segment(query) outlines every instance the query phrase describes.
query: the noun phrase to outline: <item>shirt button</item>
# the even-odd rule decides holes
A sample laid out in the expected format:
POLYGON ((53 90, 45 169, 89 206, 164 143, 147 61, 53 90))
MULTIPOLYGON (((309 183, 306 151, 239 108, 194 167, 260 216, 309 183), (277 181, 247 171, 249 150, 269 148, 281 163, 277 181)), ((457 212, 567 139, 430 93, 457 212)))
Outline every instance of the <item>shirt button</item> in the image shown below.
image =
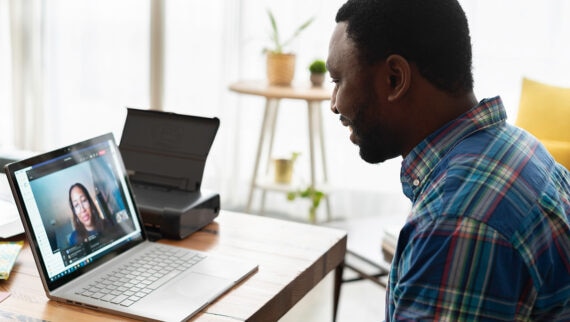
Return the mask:
POLYGON ((415 179, 413 182, 413 186, 417 187, 418 186, 420 185, 420 181, 419 179, 415 179))

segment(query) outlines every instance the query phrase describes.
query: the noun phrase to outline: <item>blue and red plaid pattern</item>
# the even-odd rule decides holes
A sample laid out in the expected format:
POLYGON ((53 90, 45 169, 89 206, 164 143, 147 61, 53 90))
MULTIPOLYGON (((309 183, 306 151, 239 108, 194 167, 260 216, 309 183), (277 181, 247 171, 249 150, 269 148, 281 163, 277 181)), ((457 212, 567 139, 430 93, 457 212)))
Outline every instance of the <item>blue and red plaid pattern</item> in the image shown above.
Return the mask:
POLYGON ((528 133, 506 122, 506 114, 500 98, 486 99, 471 110, 428 137, 406 156, 402 164, 401 178, 404 192, 413 202, 412 210, 400 234, 392 266, 386 300, 386 321, 409 320, 481 321, 492 320, 515 321, 553 321, 570 320, 570 174, 565 168, 555 162, 544 146, 528 133))

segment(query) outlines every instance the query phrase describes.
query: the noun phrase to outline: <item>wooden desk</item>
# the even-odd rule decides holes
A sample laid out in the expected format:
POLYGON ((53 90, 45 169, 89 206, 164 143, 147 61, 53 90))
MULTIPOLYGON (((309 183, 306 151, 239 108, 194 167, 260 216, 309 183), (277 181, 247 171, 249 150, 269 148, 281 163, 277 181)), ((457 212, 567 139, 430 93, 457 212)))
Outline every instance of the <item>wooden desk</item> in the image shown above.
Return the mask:
MULTIPOLYGON (((332 93, 331 88, 321 87, 312 87, 308 84, 304 86, 297 85, 287 86, 272 86, 263 81, 240 81, 230 85, 229 89, 238 93, 266 97, 266 102, 257 151, 248 200, 245 212, 251 212, 254 190, 257 188, 262 190, 260 213, 264 211, 265 191, 270 190, 286 192, 292 189, 290 187, 273 183, 268 180, 259 180, 260 164, 262 158, 266 160, 265 171, 266 178, 270 167, 271 156, 280 100, 285 99, 294 99, 307 101, 309 142, 310 174, 310 187, 317 187, 316 155, 317 143, 320 147, 322 176, 321 185, 326 184, 328 180, 322 120, 321 105, 322 101, 330 100, 332 93)), ((325 197, 327 216, 331 220, 329 199, 325 197)))
MULTIPOLYGON (((160 241, 161 243, 177 245, 211 253, 233 256, 259 264, 259 270, 194 317, 191 321, 275 321, 279 319, 332 270, 341 266, 346 250, 346 233, 340 230, 226 211, 222 211, 216 220, 202 230, 181 241, 160 241)), ((10 292, 10 296, 0 303, 0 320, 10 319, 31 321, 37 319, 56 321, 105 321, 130 320, 115 316, 48 300, 43 289, 29 246, 26 244, 19 257, 8 281, 0 281, 0 290, 10 292)))

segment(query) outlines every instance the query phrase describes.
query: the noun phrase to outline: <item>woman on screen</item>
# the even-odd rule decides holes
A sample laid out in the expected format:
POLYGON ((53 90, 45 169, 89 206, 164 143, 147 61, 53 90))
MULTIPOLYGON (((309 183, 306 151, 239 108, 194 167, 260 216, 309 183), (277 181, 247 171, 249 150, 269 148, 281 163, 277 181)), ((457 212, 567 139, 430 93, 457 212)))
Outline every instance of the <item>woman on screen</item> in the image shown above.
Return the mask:
POLYGON ((101 217, 97 208, 94 203, 94 202, 85 186, 79 183, 74 183, 69 190, 69 202, 73 215, 73 223, 74 229, 69 238, 69 242, 70 246, 76 245, 85 241, 92 236, 96 236, 103 232, 109 225, 107 221, 101 217))

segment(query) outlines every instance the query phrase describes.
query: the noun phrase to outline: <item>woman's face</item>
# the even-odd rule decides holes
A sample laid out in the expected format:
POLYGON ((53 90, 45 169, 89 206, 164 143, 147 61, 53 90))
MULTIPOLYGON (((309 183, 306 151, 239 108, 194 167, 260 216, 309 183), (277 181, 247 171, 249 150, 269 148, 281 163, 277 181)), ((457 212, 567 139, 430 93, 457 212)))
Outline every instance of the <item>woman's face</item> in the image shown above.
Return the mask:
POLYGON ((70 192, 70 196, 74 212, 74 213, 78 218, 80 222, 84 225, 87 230, 92 230, 93 227, 92 216, 89 200, 88 198, 82 190, 82 189, 78 187, 74 187, 70 192))

